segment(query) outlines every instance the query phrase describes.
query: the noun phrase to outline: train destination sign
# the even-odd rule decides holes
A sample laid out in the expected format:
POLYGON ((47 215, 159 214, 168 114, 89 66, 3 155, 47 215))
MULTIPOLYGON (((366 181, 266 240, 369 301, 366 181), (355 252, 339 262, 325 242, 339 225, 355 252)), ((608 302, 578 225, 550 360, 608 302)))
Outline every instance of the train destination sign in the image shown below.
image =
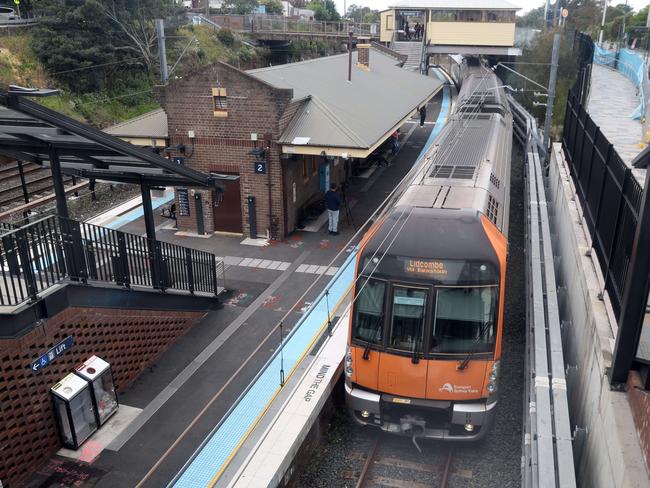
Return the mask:
POLYGON ((446 276, 448 273, 446 265, 444 262, 433 260, 428 260, 413 258, 404 259, 405 271, 410 274, 431 276, 446 276))
POLYGON ((31 368, 34 374, 47 366, 55 359, 71 349, 74 343, 74 339, 73 336, 69 336, 60 342, 44 354, 34 361, 33 360, 31 368))

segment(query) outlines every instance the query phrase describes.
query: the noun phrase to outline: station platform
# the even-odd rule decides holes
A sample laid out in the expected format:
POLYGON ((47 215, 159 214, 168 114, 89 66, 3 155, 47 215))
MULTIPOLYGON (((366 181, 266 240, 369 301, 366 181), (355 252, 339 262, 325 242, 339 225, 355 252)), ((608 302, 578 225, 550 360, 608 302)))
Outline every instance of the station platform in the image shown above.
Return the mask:
MULTIPOLYGON (((170 221, 155 211, 157 239, 217 253, 227 263, 226 286, 229 291, 222 310, 208 311, 204 319, 178 340, 159 358, 154 367, 140 376, 119 398, 127 415, 111 435, 92 439, 72 458, 69 453, 61 452, 47 463, 26 485, 31 488, 57 486, 53 481, 64 468, 75 486, 111 487, 120 486, 156 487, 165 486, 221 486, 225 483, 241 483, 250 476, 256 461, 247 456, 264 450, 255 447, 271 424, 272 419, 310 368, 311 350, 321 350, 341 338, 345 300, 354 272, 355 247, 359 238, 352 239, 357 224, 363 223, 414 164, 440 117, 441 105, 451 105, 439 95, 428 108, 427 123, 422 128, 414 120, 405 127, 401 148, 388 167, 379 168, 370 178, 353 179, 348 195, 357 201, 350 220, 341 214, 338 236, 329 236, 326 227, 317 232, 296 232, 284 241, 250 245, 242 237, 221 235, 197 236, 179 234, 170 221), (321 342, 316 339, 326 336, 328 307, 334 324, 332 338, 321 342), (280 390, 279 356, 283 363, 287 389, 280 390), (281 319, 283 323, 283 338, 277 328, 281 319), (281 355, 278 350, 282 339, 285 345, 281 355), (249 467, 246 473, 237 471, 244 465, 249 467), (325 299, 323 291, 327 285, 329 293, 325 299), (297 367, 303 357, 310 360, 297 367)), ((144 235, 144 222, 133 206, 102 215, 102 225, 144 235)), ((331 367, 327 374, 335 375, 337 368, 331 367)), ((166 204, 163 193, 160 205, 166 204)))

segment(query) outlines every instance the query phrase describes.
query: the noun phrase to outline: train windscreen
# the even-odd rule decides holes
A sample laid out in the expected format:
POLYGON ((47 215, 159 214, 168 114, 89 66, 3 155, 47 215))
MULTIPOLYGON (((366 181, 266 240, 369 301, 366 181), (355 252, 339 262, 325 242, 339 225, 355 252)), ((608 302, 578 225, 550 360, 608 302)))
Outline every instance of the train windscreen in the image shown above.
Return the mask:
POLYGON ((419 351, 421 348, 427 304, 428 293, 427 289, 395 285, 393 289, 392 302, 392 312, 391 316, 388 346, 393 349, 410 352, 419 351))
POLYGON ((437 287, 435 311, 432 330, 431 353, 461 353, 470 352, 474 353, 491 352, 494 347, 496 336, 498 286, 483 286, 481 287, 437 287))
POLYGON ((353 338, 368 343, 381 343, 383 339, 383 317, 385 293, 387 284, 383 281, 371 278, 362 277, 357 285, 354 319, 353 338))

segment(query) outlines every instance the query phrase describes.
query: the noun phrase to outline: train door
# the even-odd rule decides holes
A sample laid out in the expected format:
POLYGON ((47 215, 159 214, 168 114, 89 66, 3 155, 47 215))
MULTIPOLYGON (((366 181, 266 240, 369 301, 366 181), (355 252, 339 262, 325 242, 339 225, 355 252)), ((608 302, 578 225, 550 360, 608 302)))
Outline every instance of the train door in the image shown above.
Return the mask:
POLYGON ((385 352, 380 353, 379 363, 378 386, 380 391, 399 396, 414 398, 424 398, 426 390, 427 361, 420 359, 424 342, 425 327, 433 291, 429 288, 410 285, 392 284, 389 296, 389 306, 386 323, 386 347, 385 352))

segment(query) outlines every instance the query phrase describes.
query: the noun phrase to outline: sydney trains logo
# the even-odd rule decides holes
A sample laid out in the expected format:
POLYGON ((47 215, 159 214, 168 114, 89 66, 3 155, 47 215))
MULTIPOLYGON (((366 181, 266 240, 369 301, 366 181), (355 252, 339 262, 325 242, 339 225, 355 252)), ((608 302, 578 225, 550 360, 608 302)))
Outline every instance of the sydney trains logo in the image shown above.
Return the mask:
POLYGON ((469 394, 478 393, 478 389, 477 389, 470 385, 453 385, 449 383, 445 383, 439 388, 439 392, 443 392, 465 394, 469 394))
POLYGON ((441 392, 446 392, 453 393, 454 391, 454 387, 450 383, 446 383, 438 390, 441 392))

